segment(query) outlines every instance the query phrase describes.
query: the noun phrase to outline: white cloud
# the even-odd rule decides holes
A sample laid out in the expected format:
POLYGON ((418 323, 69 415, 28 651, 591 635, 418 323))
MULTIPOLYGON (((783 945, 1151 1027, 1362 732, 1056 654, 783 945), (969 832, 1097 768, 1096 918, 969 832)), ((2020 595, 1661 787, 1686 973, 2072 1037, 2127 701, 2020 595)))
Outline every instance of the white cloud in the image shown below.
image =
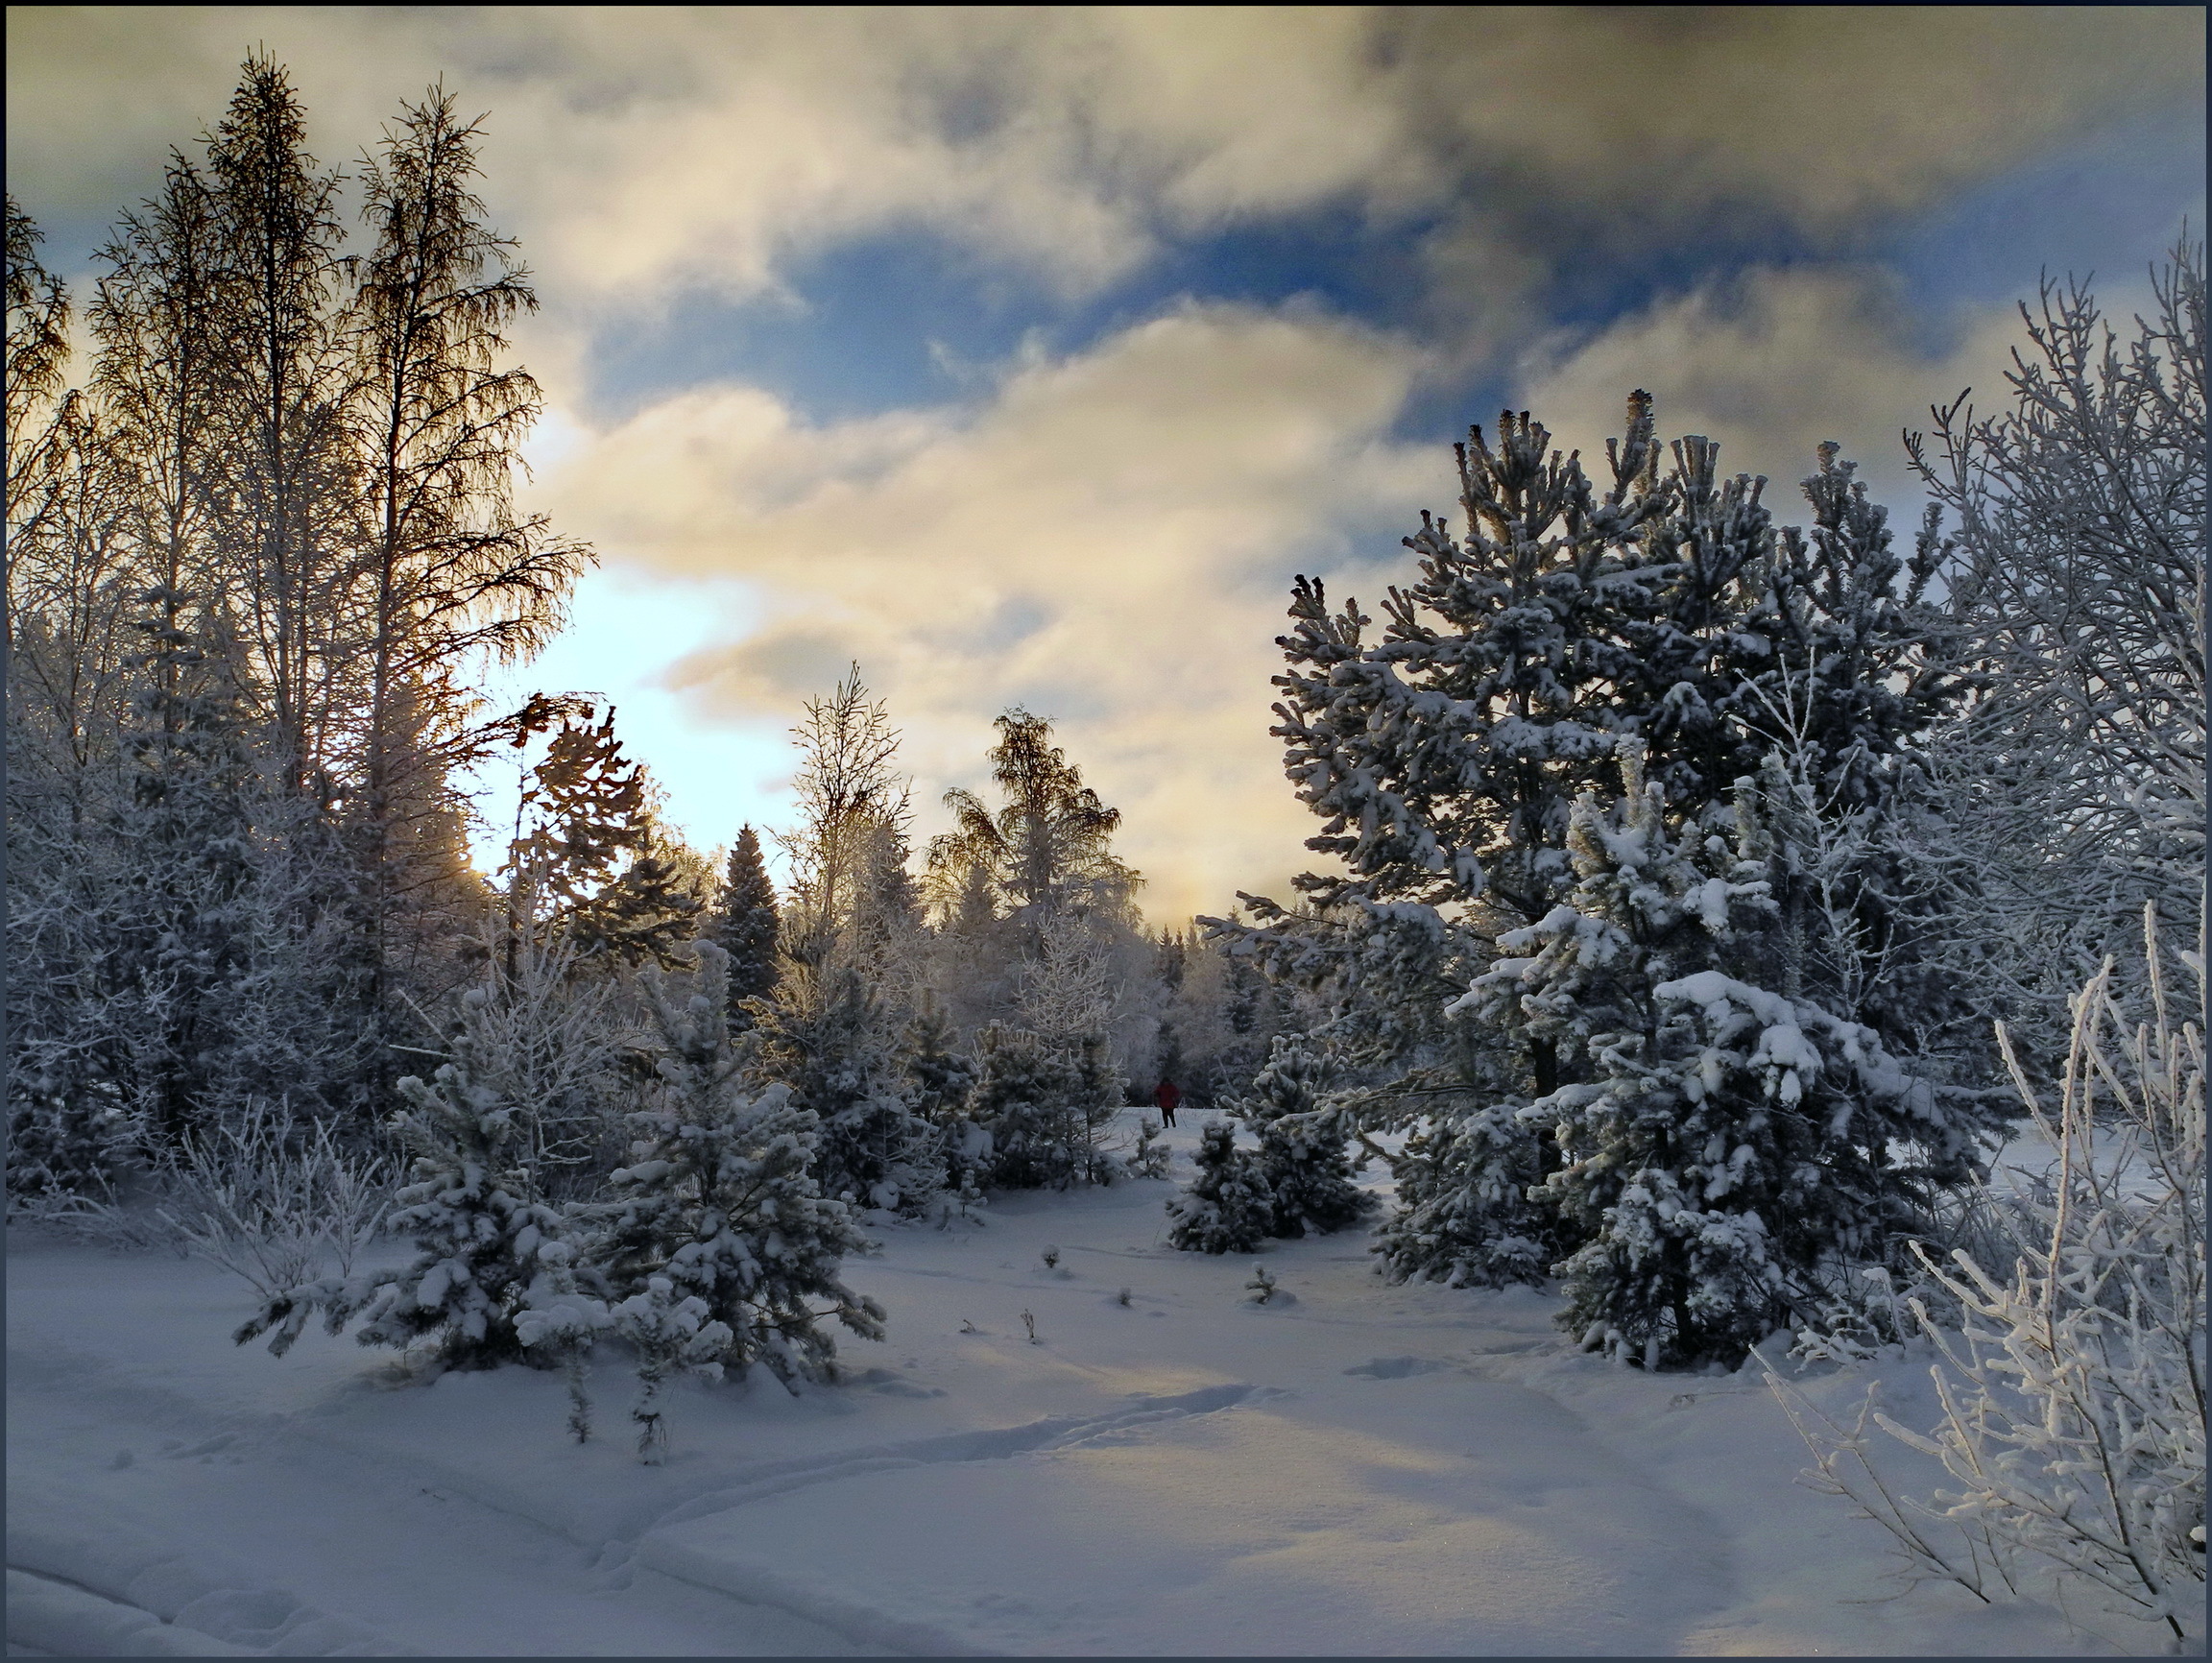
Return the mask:
POLYGON ((758 390, 730 386, 670 398, 546 468, 535 500, 621 563, 675 580, 741 577, 760 596, 760 623, 705 645, 637 642, 698 726, 789 720, 854 658, 904 727, 926 817, 946 784, 981 782, 993 717, 1015 702, 1055 717, 1070 753, 1127 817, 1123 852, 1153 879, 1147 904, 1160 918, 1226 905, 1235 888, 1282 883, 1314 828, 1283 781, 1267 714, 1288 570, 1342 563, 1349 528, 1410 519, 1412 505, 1447 493, 1449 455, 1407 452, 1382 438, 1414 375, 1408 344, 1312 313, 1190 306, 1127 330, 1079 356, 1017 364, 983 405, 807 428, 758 390))

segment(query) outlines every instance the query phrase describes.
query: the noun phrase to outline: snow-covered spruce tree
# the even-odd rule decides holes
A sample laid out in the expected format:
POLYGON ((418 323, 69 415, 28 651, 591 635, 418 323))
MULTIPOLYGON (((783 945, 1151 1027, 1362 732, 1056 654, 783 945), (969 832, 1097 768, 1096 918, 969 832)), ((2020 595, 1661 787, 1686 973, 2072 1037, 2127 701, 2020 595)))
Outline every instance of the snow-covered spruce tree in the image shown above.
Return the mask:
POLYGON ((1216 1254, 1251 1251, 1268 1237, 1273 1219, 1272 1199, 1250 1153, 1235 1147, 1234 1127, 1221 1120, 1205 1125, 1196 1158, 1196 1171, 1190 1188, 1166 1202, 1170 1222, 1166 1241, 1173 1248, 1216 1254))
POLYGON ((836 936, 823 932, 786 944, 784 976, 773 998, 756 1002, 747 1064, 756 1088, 782 1085, 796 1108, 814 1115, 820 1129, 813 1145, 814 1172, 825 1193, 861 1206, 909 1212, 925 1207, 946 1179, 938 1130, 913 1109, 898 1063, 895 1017, 856 964, 847 961, 836 936))
POLYGON ((771 994, 778 978, 777 944, 779 916, 774 886, 767 875, 757 835, 750 825, 745 825, 729 856, 723 885, 705 933, 729 955, 731 967, 728 981, 733 1026, 743 1028, 752 1023, 745 1002, 771 994))
POLYGON ((1624 795, 1611 806, 1585 792, 1570 823, 1577 887, 1540 923, 1500 938, 1504 951, 1535 949, 1533 957, 1502 959, 1476 982, 1463 1003, 1501 1029, 1546 1038, 1577 1079, 1528 1104, 1520 1118, 1551 1121, 1562 1160, 1534 1198, 1555 1211, 1578 1243, 1558 1266, 1569 1300, 1560 1320, 1587 1342, 1652 1367, 1738 1360, 1844 1265, 1902 1262, 1911 1234, 1926 1231, 1931 1187, 1973 1174, 1976 1123, 1947 1110, 1886 1050, 1876 1031, 1774 989, 1788 973, 1788 936, 1775 928, 1774 853, 1751 781, 1741 786, 1735 844, 1668 811, 1630 743, 1623 761, 1624 795))
POLYGON ((744 1060, 732 1045, 727 1013, 728 956, 711 942, 700 942, 696 992, 681 1003, 657 972, 643 978, 659 1048, 657 1101, 631 1117, 639 1133, 629 1164, 613 1174, 618 1202, 592 1244, 592 1261, 607 1283, 617 1331, 633 1338, 653 1386, 669 1368, 725 1362, 742 1376, 757 1362, 794 1390, 799 1380, 828 1378, 835 1348, 824 1326, 830 1318, 863 1338, 881 1338, 884 1310, 841 1281, 841 1260, 872 1251, 843 1202, 824 1196, 812 1173, 820 1124, 783 1083, 749 1090, 744 1060), (723 1328, 722 1349, 710 1357, 715 1323, 723 1328))
POLYGON ((1326 1100, 1332 1064, 1321 1047, 1300 1035, 1275 1038, 1268 1063, 1253 1080, 1250 1094, 1231 1108, 1230 1115, 1254 1130, 1258 1139, 1255 1172, 1269 1196, 1271 1237, 1300 1238, 1309 1232, 1330 1234, 1353 1225, 1373 1209, 1374 1200, 1351 1182, 1351 1164, 1346 1151, 1349 1135, 1335 1104, 1326 1100))
POLYGON ((937 1129, 948 1194, 959 1196, 953 1211, 980 1204, 980 1193, 990 1174, 991 1139, 971 1111, 971 1095, 976 1079, 976 1063, 957 1044, 950 1017, 932 1005, 912 1018, 900 1037, 898 1061, 906 1085, 906 1098, 914 1113, 937 1129))

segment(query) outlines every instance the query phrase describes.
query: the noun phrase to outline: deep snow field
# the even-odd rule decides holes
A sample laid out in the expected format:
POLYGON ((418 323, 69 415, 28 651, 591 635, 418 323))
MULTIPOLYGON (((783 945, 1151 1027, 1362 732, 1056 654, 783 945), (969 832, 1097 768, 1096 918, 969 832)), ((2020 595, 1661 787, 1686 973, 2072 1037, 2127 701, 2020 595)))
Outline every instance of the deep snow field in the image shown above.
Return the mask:
MULTIPOLYGON (((849 1264, 850 1280, 890 1308, 886 1343, 837 1337, 848 1381, 792 1397, 771 1379, 673 1390, 667 1464, 637 1463, 627 1418, 632 1377, 611 1353, 594 1369, 598 1435, 572 1443, 560 1376, 520 1369, 410 1381, 389 1354, 311 1330, 282 1361, 227 1339, 251 1300, 245 1285, 213 1266, 12 1231, 8 1263, 10 1654, 866 1655, 870 1654, 2100 1655, 2162 1650, 2149 1626, 2025 1604, 1991 1608, 1949 1585, 1908 1586, 1880 1529, 1793 1482, 1809 1457, 1758 1374, 1644 1376, 1572 1351, 1544 1294, 1386 1286, 1373 1273, 1364 1232, 1271 1245, 1262 1257, 1282 1289, 1263 1307, 1245 1299, 1254 1259, 1180 1254, 1164 1246, 1166 1181, 1126 1181, 1097 1192, 998 1197, 977 1229, 878 1228, 882 1256, 849 1264)), ((1882 1367, 1887 1410, 1910 1423, 1936 1418, 1923 1362, 1882 1367)), ((1809 1372, 1800 1388, 1845 1420, 1876 1370, 1809 1372)), ((1934 1463, 1897 1447, 1887 1472, 1918 1494, 1940 1480, 1934 1463)), ((1197 1139, 1194 1114, 1173 1134, 1180 1181, 1197 1139)))

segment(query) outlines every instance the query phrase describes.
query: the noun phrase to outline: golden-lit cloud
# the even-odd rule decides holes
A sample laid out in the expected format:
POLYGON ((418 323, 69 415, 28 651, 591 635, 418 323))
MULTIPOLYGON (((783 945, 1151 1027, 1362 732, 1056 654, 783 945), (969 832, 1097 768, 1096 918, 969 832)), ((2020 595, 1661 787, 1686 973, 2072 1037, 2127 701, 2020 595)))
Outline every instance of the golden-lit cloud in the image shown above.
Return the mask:
POLYGON ((1768 506, 1784 520, 1803 511, 1793 484, 1815 469, 1815 446, 1835 439, 1880 499, 1900 507, 1919 499, 1900 435, 1905 427, 1926 428, 1930 407, 1973 387, 1984 408, 2002 399, 2010 349, 2021 333, 2013 307, 1992 305, 1952 320, 1951 338, 1933 351, 1906 336, 1911 313, 1899 302, 1894 278, 1874 267, 1815 267, 1791 270, 1751 269, 1615 320, 1594 335, 1553 338, 1533 348, 1520 366, 1515 401, 1546 422, 1563 447, 1601 456, 1604 437, 1620 431, 1626 392, 1641 387, 1654 394, 1663 437, 1695 432, 1719 441, 1724 470, 1769 475, 1768 506))
MULTIPOLYGON (((1128 818, 1123 852, 1151 877, 1155 919, 1221 907, 1238 887, 1280 891, 1314 824, 1289 795, 1267 727, 1287 572, 1315 569, 1366 597, 1407 567, 1396 538, 1421 509, 1452 506, 1450 453, 1388 439, 1410 395, 1440 384, 1504 383, 1568 444, 1599 448, 1632 386, 1657 394, 1664 431, 1719 437, 1727 466, 1770 473, 1781 517, 1818 440, 1840 439, 1887 498, 1911 508, 1896 429, 1969 382, 1995 395, 2015 321, 2000 308, 1926 318, 1867 253, 1874 231, 2094 133, 2202 97, 2203 12, 2191 8, 26 8, 8 13, 10 186, 41 219, 105 217, 157 183, 161 157, 220 116, 247 48, 260 41, 295 74, 323 159, 337 164, 439 76, 469 113, 490 110, 483 188, 493 223, 519 239, 547 308, 516 334, 550 398, 531 499, 609 561, 596 605, 545 673, 621 691, 637 750, 734 777, 767 806, 774 733, 855 659, 905 728, 926 832, 944 785, 981 783, 992 716, 1015 702, 1053 716, 1072 756, 1128 818), (1382 230, 1422 293, 1377 328, 1312 307, 1146 300, 1086 347, 1031 346, 966 375, 962 398, 823 423, 734 371, 658 367, 623 382, 635 413, 591 404, 616 325, 656 320, 692 298, 803 310, 806 258, 871 237, 923 236, 1035 286, 1034 317, 1108 290, 1202 239, 1328 208, 1382 230), (1760 247, 1778 230, 1800 263, 1761 267, 1596 307, 1599 322, 1552 333, 1561 287, 1683 248, 1760 247)), ((700 842, 726 838, 736 803, 718 797, 700 842)))
POLYGON ((683 393, 580 445, 543 474, 538 499, 612 554, 669 578, 743 577, 760 597, 764 622, 750 635, 687 653, 667 671, 702 723, 791 716, 855 659, 907 731, 906 762, 924 783, 925 831, 945 784, 980 782, 994 715, 1014 703, 1055 717, 1070 753, 1127 817, 1124 854, 1154 879, 1146 901, 1158 917, 1225 906, 1236 888, 1282 881, 1313 829, 1284 783, 1266 728, 1287 571, 1346 560, 1345 531, 1445 494, 1450 458, 1383 442, 1417 366, 1409 344, 1319 315, 1191 305, 1127 330, 1079 356, 1019 361, 981 407, 806 427, 759 391, 735 386, 683 393))

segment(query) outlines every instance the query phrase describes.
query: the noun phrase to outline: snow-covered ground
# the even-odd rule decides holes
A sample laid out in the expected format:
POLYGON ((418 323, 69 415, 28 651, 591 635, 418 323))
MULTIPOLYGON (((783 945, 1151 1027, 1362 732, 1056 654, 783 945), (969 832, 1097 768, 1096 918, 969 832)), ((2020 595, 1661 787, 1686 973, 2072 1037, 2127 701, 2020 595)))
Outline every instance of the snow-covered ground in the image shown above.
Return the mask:
MULTIPOLYGON (((312 1332, 282 1361, 228 1343, 248 1290, 214 1267, 13 1233, 9 1257, 9 1651, 13 1654, 860 1655, 865 1654, 2102 1654, 2160 1650, 2150 1628, 2082 1614, 2095 1635, 2038 1606, 1985 1607, 1951 1586, 1905 1587, 1880 1530, 1793 1482, 1807 1455, 1757 1376, 1643 1376, 1571 1352, 1551 1325, 1549 1296, 1383 1285, 1358 1234, 1271 1245, 1263 1257, 1283 1290, 1262 1307, 1244 1298, 1253 1260, 1179 1254, 1163 1245, 1165 1182, 1137 1180, 1094 1193, 1000 1198, 977 1230, 881 1229, 883 1256, 851 1265, 851 1280, 890 1307, 887 1342, 839 1341, 851 1381, 792 1398, 771 1381, 676 1390, 667 1464, 639 1466, 627 1434, 628 1374, 612 1355, 595 1371, 600 1434, 581 1448, 566 1437, 561 1379, 521 1369, 408 1384, 388 1355, 312 1332)), ((1890 1412, 1933 1420, 1922 1368, 1884 1370, 1890 1412)), ((1809 1375, 1808 1395, 1841 1413, 1871 1375, 1809 1375)), ((1899 1449, 1895 1476, 1925 1490, 1936 1475, 1899 1449)), ((1184 1175, 1195 1128, 1170 1134, 1184 1175)))

